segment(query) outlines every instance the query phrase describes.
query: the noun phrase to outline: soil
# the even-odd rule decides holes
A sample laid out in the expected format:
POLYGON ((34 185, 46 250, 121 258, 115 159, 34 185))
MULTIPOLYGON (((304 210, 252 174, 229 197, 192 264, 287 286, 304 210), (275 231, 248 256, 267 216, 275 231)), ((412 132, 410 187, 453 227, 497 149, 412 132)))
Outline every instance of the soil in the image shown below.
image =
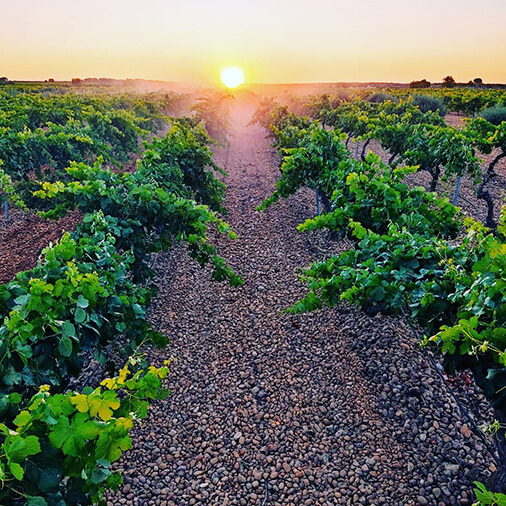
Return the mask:
MULTIPOLYGON (((150 406, 148 417, 133 430, 133 446, 115 466, 124 473, 125 484, 108 495, 108 505, 286 505, 347 504, 423 505, 472 504, 472 481, 486 481, 494 467, 486 448, 458 407, 436 369, 440 367, 419 344, 419 335, 400 319, 378 315, 374 318, 344 304, 295 317, 282 311, 306 294, 299 277, 302 266, 348 247, 345 243, 329 241, 326 233, 299 234, 295 226, 315 213, 315 194, 306 189, 260 213, 253 210, 273 191, 278 174, 278 159, 261 128, 238 126, 229 148, 218 153, 216 161, 228 170, 226 204, 229 222, 240 237, 234 241, 218 237, 221 255, 244 278, 244 285, 236 289, 212 281, 210 271, 199 269, 181 247, 157 257, 159 294, 149 310, 153 326, 172 338, 168 349, 149 351, 151 361, 157 364, 168 358, 175 358, 168 381, 171 396, 150 406)), ((483 420, 490 421, 491 413, 479 394, 472 394, 483 420)))
POLYGON ((57 221, 45 220, 30 212, 17 208, 10 208, 9 213, 9 220, 4 219, 2 207, 2 215, 0 219, 0 283, 5 283, 11 280, 18 272, 30 269, 34 267, 43 248, 57 241, 65 231, 69 231, 74 229, 80 218, 79 212, 70 213, 64 218, 57 221))

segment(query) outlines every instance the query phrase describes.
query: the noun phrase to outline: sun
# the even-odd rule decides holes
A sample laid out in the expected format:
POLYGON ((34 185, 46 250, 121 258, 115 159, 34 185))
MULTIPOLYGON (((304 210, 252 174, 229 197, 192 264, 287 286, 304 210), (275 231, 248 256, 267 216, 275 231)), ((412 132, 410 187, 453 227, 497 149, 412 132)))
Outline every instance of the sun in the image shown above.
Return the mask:
POLYGON ((231 67, 226 67, 221 70, 221 80, 224 85, 228 88, 235 88, 245 82, 245 75, 243 70, 239 67, 235 67, 229 66, 231 67))

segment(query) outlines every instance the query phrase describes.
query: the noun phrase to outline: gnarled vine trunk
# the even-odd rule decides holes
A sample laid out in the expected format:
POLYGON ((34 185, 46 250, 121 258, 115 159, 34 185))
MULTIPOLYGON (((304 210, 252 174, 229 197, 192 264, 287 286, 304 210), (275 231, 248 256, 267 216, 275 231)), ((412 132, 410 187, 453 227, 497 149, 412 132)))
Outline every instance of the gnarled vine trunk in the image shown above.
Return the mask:
POLYGON ((488 170, 483 176, 482 181, 477 190, 476 195, 478 199, 485 201, 487 208, 486 226, 494 230, 497 226, 494 219, 494 202, 492 197, 489 191, 485 189, 486 186, 490 178, 493 173, 488 170))
POLYGON ((366 149, 369 144, 371 140, 372 139, 367 139, 364 144, 362 149, 361 156, 362 161, 365 161, 365 153, 366 149))
POLYGON ((506 152, 502 151, 499 155, 498 154, 490 164, 487 170, 487 174, 491 177, 496 175, 495 170, 495 168, 497 164, 501 159, 506 157, 506 152))
POLYGON ((432 168, 431 167, 427 168, 427 170, 430 174, 432 178, 430 185, 430 191, 433 192, 436 190, 437 184, 439 179, 440 173, 441 172, 440 167, 438 167, 432 168))

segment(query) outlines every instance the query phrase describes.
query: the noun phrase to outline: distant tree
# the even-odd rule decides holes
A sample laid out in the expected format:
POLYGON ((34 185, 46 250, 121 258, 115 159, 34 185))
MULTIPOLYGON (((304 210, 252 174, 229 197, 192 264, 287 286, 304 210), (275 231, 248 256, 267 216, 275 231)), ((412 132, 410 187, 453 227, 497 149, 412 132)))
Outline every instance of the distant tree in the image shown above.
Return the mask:
POLYGON ((50 78, 49 77, 48 82, 53 83, 55 82, 54 78, 50 78))
POLYGON ((79 85, 83 83, 82 79, 78 78, 72 78, 72 84, 75 85, 79 85))
POLYGON ((421 79, 423 80, 416 81, 412 81, 409 86, 411 88, 429 88, 431 85, 431 83, 425 79, 421 79))
POLYGON ((474 84, 478 86, 483 84, 483 80, 480 78, 476 78, 473 80, 474 84))
POLYGON ((0 83, 5 83, 9 82, 9 79, 6 77, 0 77, 0 83))
POLYGON ((442 86, 448 88, 454 87, 456 84, 455 80, 453 76, 447 76, 443 78, 442 86))

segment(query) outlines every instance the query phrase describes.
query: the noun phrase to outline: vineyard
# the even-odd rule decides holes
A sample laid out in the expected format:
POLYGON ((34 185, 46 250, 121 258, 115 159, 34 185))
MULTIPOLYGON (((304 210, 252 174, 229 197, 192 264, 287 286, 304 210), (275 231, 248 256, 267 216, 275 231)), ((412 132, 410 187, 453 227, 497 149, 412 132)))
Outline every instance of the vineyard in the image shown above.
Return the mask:
POLYGON ((116 92, 98 87, 0 85, 0 201, 5 205, 0 227, 2 257, 0 295, 0 503, 31 506, 77 504, 385 504, 389 505, 506 504, 506 92, 492 89, 384 90, 304 97, 281 104, 272 99, 262 100, 247 125, 233 123, 226 110, 234 100, 227 96, 189 97, 172 93, 116 92))

